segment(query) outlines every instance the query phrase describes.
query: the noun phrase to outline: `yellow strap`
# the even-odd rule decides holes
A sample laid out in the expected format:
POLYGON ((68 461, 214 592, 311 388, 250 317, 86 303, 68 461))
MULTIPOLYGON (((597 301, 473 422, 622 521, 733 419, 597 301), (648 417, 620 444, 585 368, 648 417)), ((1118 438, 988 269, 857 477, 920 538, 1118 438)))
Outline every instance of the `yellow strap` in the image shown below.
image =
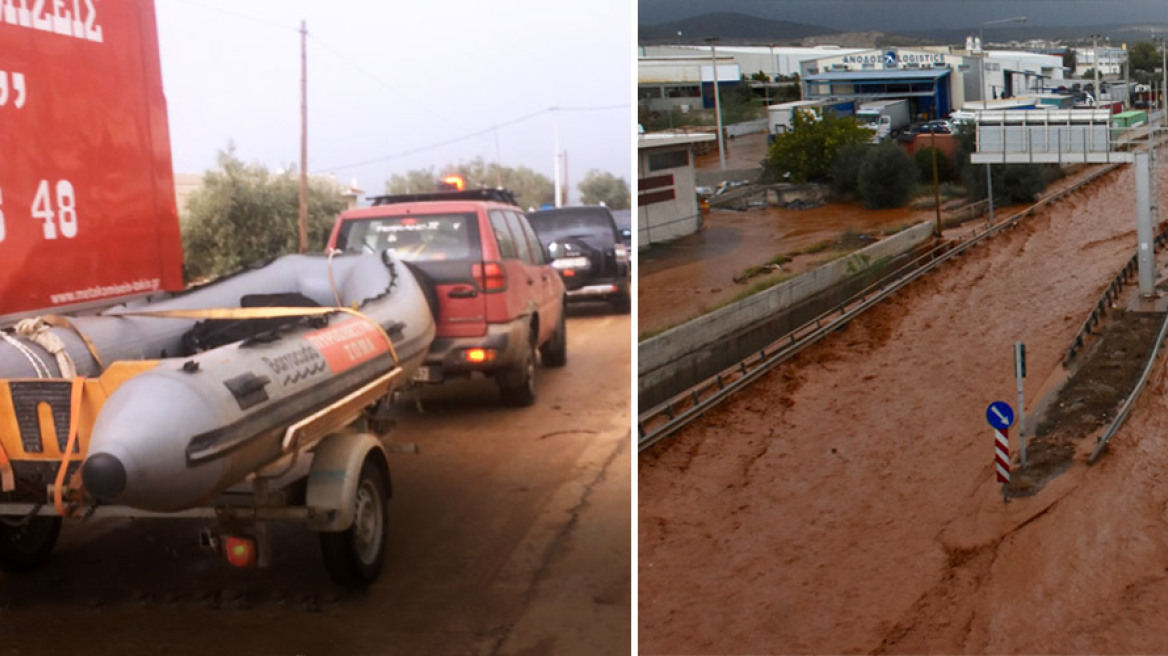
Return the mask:
POLYGON ((44 315, 39 318, 49 325, 70 330, 76 334, 81 340, 87 349, 97 366, 99 372, 104 370, 105 368, 101 360, 97 349, 93 342, 66 317, 61 315, 44 315))
POLYGON ((336 313, 343 313, 356 317, 373 325, 383 337, 396 366, 401 364, 391 339, 383 327, 376 321, 364 313, 345 307, 257 307, 255 308, 217 308, 182 310, 166 310, 112 313, 103 316, 128 316, 164 318, 199 319, 268 319, 272 318, 321 316, 336 313))
POLYGON ((7 453, 2 443, 0 443, 0 491, 10 492, 15 490, 15 481, 13 469, 7 453))
POLYGON ((53 492, 53 499, 55 507, 61 517, 67 517, 71 515, 72 509, 67 512, 64 505, 63 490, 65 475, 69 465, 70 459, 74 452, 78 435, 78 425, 80 421, 80 410, 83 388, 83 379, 75 378, 71 380, 72 385, 70 403, 70 419, 66 449, 61 461, 55 481, 53 492))

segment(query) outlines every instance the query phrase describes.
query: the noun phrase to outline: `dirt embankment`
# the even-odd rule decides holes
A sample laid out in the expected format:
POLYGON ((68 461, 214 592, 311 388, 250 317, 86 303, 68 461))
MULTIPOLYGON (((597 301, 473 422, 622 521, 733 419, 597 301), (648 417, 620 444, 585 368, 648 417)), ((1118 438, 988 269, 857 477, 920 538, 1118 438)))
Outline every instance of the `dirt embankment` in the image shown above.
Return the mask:
POLYGON ((810 349, 640 459, 639 584, 640 649, 642 653, 783 653, 1132 652, 1163 651, 1168 631, 1160 609, 1168 599, 1168 473, 1168 405, 1163 377, 1154 381, 1101 464, 1087 470, 1080 452, 1071 468, 1036 494, 1004 504, 992 472, 993 441, 983 413, 990 400, 1015 398, 1010 346, 1019 339, 1028 345, 1027 399, 1036 399, 1046 373, 1057 371, 1065 349, 1104 286, 1135 250, 1133 176, 1122 168, 959 258, 810 349))

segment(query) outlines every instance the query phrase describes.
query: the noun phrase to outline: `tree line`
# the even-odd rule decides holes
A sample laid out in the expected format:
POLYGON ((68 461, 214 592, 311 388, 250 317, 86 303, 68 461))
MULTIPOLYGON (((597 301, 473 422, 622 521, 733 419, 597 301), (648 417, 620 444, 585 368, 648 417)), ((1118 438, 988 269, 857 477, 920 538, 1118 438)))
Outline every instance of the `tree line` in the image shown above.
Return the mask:
MULTIPOLYGON (((181 215, 186 280, 200 280, 234 271, 253 263, 298 250, 299 176, 294 172, 273 172, 263 165, 243 163, 230 147, 218 154, 216 169, 205 172, 201 187, 191 194, 181 215)), ((478 158, 471 161, 394 174, 385 183, 386 194, 436 191, 441 178, 455 173, 464 177, 468 188, 503 187, 512 190, 523 209, 536 209, 553 203, 554 185, 551 179, 526 167, 507 167, 478 158)), ((309 250, 319 252, 325 248, 337 215, 349 205, 341 185, 331 178, 309 176, 308 217, 309 250)), ((627 209, 632 205, 628 182, 607 172, 592 169, 577 186, 582 204, 604 204, 613 209, 627 209)))

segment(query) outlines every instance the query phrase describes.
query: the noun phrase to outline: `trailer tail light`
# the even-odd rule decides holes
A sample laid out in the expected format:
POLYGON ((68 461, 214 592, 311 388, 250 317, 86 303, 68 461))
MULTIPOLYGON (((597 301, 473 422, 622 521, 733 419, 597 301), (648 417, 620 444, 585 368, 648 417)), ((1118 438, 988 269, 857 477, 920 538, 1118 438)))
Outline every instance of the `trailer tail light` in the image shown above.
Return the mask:
POLYGON ((236 567, 254 567, 256 564, 256 543, 253 538, 238 536, 226 536, 225 541, 225 554, 229 563, 236 567))
POLYGON ((502 264, 498 262, 483 262, 472 265, 472 276, 484 292, 499 292, 507 289, 507 274, 502 264))

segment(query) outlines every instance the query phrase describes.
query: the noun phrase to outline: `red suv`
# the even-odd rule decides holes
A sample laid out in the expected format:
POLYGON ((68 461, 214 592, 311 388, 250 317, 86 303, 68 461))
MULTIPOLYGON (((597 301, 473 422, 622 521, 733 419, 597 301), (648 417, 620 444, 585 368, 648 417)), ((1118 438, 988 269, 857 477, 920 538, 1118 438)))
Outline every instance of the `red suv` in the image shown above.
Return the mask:
POLYGON ((411 267, 427 292, 437 323, 436 337, 414 380, 424 383, 439 383, 448 378, 469 376, 477 372, 494 378, 507 405, 531 405, 536 397, 535 378, 536 350, 544 366, 562 366, 566 363, 565 290, 558 272, 548 264, 543 247, 510 192, 501 188, 371 197, 374 206, 346 211, 339 215, 328 245, 345 252, 391 250, 411 267))

